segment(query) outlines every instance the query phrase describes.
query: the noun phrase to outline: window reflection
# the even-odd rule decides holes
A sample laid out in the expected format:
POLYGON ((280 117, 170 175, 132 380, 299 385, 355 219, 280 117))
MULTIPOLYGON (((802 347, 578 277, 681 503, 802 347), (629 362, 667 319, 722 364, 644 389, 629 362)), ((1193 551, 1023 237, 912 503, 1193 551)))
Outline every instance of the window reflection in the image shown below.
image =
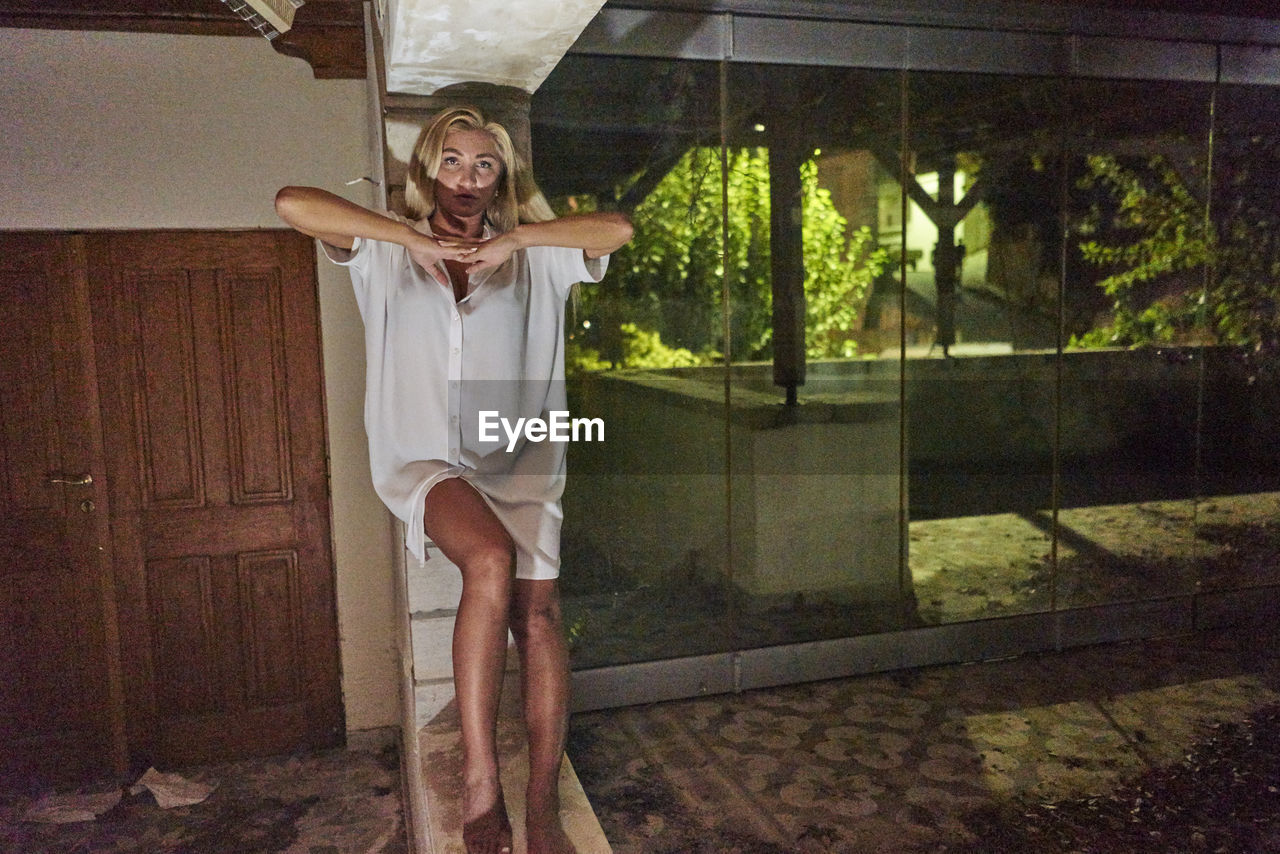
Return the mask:
POLYGON ((1198 508, 1196 532, 1200 546, 1199 579, 1204 589, 1214 591, 1280 582, 1276 557, 1280 544, 1280 446, 1273 439, 1275 425, 1280 422, 1280 318, 1276 285, 1280 261, 1280 136, 1276 131, 1280 100, 1274 87, 1224 86, 1218 93, 1213 162, 1211 234, 1213 238, 1205 308, 1208 339, 1215 346, 1206 352, 1201 430, 1201 455, 1205 496, 1198 508))
MULTIPOLYGON (((753 152, 752 171, 730 177, 751 183, 764 204, 753 210, 729 206, 731 232, 757 222, 767 240, 758 262, 730 268, 731 324, 744 332, 761 315, 766 321, 761 346, 735 349, 729 389, 732 574, 738 647, 749 648, 896 630, 915 624, 911 584, 901 567, 901 417, 898 373, 876 362, 880 348, 899 337, 867 324, 877 289, 893 292, 894 262, 880 235, 879 198, 900 147, 900 73, 833 67, 736 64, 729 68, 727 99, 731 142, 753 152)), ((881 312, 876 322, 894 322, 890 312, 881 312)))
POLYGON ((1072 121, 1066 287, 1069 346, 1064 356, 1064 412, 1080 416, 1064 420, 1058 583, 1062 605, 1073 606, 1186 593, 1194 589, 1197 546, 1193 527, 1198 480, 1197 423, 1205 335, 1202 297, 1206 280, 1205 232, 1211 86, 1190 84, 1079 81, 1070 90, 1072 121))
POLYGON ((562 591, 574 665, 586 667, 724 651, 732 647, 727 625, 724 417, 714 400, 686 394, 685 382, 669 370, 678 366, 712 365, 723 348, 719 264, 722 208, 719 157, 719 70, 715 64, 635 59, 600 59, 570 56, 562 62, 535 95, 530 123, 539 181, 554 204, 564 211, 616 207, 631 214, 637 237, 613 258, 603 283, 579 286, 567 331, 566 354, 571 409, 605 422, 606 442, 571 446, 564 509, 562 591))
POLYGON ((924 622, 950 622, 1047 610, 1053 607, 1053 467, 1057 443, 1056 355, 1061 247, 1062 154, 1062 83, 1056 80, 949 74, 911 74, 906 190, 908 197, 906 290, 918 331, 915 345, 907 344, 906 389, 910 478, 910 565, 924 622))
POLYGON ((1274 89, 1212 85, 728 63, 663 60, 568 56, 533 98, 533 144, 540 182, 562 211, 618 206, 634 216, 638 239, 616 255, 604 284, 581 288, 567 340, 572 407, 607 424, 605 444, 571 448, 562 580, 577 667, 683 656, 1275 583, 1280 454, 1269 434, 1280 413, 1274 280, 1280 271, 1280 141, 1273 131, 1280 105, 1274 89))

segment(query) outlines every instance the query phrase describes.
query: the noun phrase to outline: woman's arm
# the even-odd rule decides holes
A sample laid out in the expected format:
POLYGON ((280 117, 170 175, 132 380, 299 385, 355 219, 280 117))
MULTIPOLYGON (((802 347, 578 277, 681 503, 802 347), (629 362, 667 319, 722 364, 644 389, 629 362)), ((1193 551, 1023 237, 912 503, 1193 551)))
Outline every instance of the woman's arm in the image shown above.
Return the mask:
POLYGON ((299 231, 338 248, 351 249, 357 237, 404 245, 413 260, 446 286, 448 282, 434 265, 441 260, 467 260, 476 251, 473 242, 457 238, 449 238, 442 241, 418 231, 409 224, 356 204, 320 188, 290 186, 279 190, 275 200, 277 214, 288 224, 299 231))
POLYGON ((275 200, 275 211, 288 225, 303 233, 339 248, 351 249, 356 237, 403 243, 413 230, 411 226, 354 203, 327 191, 312 187, 287 186, 278 191, 275 200))
POLYGON ((616 212, 599 212, 595 213, 568 216, 543 222, 521 224, 510 233, 518 242, 520 249, 532 246, 557 246, 583 249, 588 258, 597 258, 617 250, 631 239, 634 230, 627 215, 616 212))
POLYGON ((480 245, 470 258, 472 271, 501 265, 514 251, 533 246, 555 246, 582 249, 587 258, 597 258, 611 253, 627 243, 632 238, 633 230, 629 217, 616 212, 598 212, 589 214, 573 215, 543 222, 525 223, 480 245))

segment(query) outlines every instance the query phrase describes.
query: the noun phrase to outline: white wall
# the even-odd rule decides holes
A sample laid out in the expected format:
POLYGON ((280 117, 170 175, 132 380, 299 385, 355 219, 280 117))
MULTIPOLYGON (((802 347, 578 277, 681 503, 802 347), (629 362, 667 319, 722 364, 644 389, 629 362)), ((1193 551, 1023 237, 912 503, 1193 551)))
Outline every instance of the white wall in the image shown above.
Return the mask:
MULTIPOLYGON (((345 181, 373 174, 367 91, 364 81, 316 81, 307 63, 276 54, 265 39, 5 29, 0 34, 0 229, 279 228, 271 203, 276 189, 286 184, 320 185, 365 204, 372 200, 367 184, 346 188, 345 181)), ((319 280, 326 381, 343 684, 348 730, 398 725, 399 705, 389 517, 370 487, 362 419, 363 349, 361 326, 346 272, 322 261, 319 280)))

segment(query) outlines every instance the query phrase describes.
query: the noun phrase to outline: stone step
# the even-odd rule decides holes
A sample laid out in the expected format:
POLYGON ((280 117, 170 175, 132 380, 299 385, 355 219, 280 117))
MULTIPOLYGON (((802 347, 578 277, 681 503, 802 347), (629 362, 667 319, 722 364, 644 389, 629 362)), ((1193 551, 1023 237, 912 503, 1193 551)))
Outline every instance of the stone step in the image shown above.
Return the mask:
MULTIPOLYGON (((451 703, 435 720, 420 730, 419 745, 428 809, 428 828, 433 854, 463 854, 460 787, 461 749, 456 707, 451 703)), ((528 771, 527 751, 518 709, 518 690, 504 690, 503 708, 498 727, 501 780, 514 835, 514 854, 526 854, 523 828, 525 804, 524 787, 528 771)), ((561 821, 578 854, 611 854, 612 850, 567 756, 560 770, 561 821)))
MULTIPOLYGON (((452 679, 451 638, 461 586, 458 570, 435 550, 424 566, 409 558, 404 595, 409 614, 409 641, 412 653, 412 689, 405 698, 414 707, 407 716, 417 731, 416 743, 406 744, 406 779, 415 828, 417 854, 462 854, 459 725, 452 679)), ((514 647, 509 645, 499 719, 499 750, 504 792, 515 836, 515 854, 525 854, 523 823, 528 759, 521 716, 518 659, 514 647)), ((561 768, 560 786, 562 822, 579 854, 611 854, 611 848, 567 756, 561 768)))

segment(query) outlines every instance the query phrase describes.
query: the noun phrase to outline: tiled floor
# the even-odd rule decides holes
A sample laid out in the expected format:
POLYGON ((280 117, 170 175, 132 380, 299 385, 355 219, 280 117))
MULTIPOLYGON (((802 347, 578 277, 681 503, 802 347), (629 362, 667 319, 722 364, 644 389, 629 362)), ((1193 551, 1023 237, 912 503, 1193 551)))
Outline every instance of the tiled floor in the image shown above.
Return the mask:
MULTIPOLYGON (((1082 794, 1104 796, 1121 781, 1179 759, 1213 721, 1240 721, 1259 708, 1280 703, 1280 640, 1269 630, 1206 633, 964 666, 947 666, 574 716, 570 755, 616 854, 910 854, 945 851, 966 839, 966 816, 1020 796, 1047 802, 1082 794)), ((183 770, 184 777, 217 786, 199 805, 161 810, 150 795, 130 795, 95 821, 56 825, 21 820, 34 798, 11 793, 0 800, 0 851, 15 854, 158 854, 165 851, 186 854, 402 854, 406 852, 397 756, 354 751, 330 751, 183 770)))
POLYGON ((570 754, 616 854, 779 854, 799 852, 906 854, 943 851, 967 839, 965 816, 1020 795, 1042 802, 1087 794, 1106 795, 1118 782, 1181 757, 1211 721, 1239 721, 1258 709, 1280 702, 1280 646, 1271 630, 1110 645, 978 665, 940 667, 580 715, 573 722, 570 754))
MULTIPOLYGON (((965 816, 1019 796, 1051 800, 1107 791, 1119 781, 1181 757, 1211 720, 1240 720, 1260 707, 1280 703, 1280 641, 1271 629, 1112 645, 985 664, 932 668, 576 716, 569 754, 616 854, 769 854, 799 852, 911 854, 942 851, 966 835, 965 816)), ((204 803, 161 811, 149 795, 129 796, 95 821, 56 825, 22 820, 36 793, 0 793, 0 852, 244 854, 399 854, 406 850, 398 761, 394 755, 331 751, 182 771, 217 787, 204 803)), ((1160 502, 1072 511, 1059 521, 1077 537, 1065 542, 1059 597, 1074 605, 1122 598, 1147 568, 1207 589, 1275 583, 1280 576, 1280 492, 1212 499, 1199 508, 1202 539, 1191 544, 1168 534, 1165 523, 1185 508, 1160 502)), ((1010 515, 915 523, 912 528, 912 568, 922 609, 941 622, 1036 610, 1046 606, 1039 573, 1046 538, 1033 519, 1010 515)), ((669 598, 651 620, 670 638, 679 603, 669 598)), ((707 628, 706 614, 698 614, 687 635, 707 628)))
MULTIPOLYGON (((277 757, 179 770, 183 778, 216 786, 203 802, 161 810, 151 793, 125 794, 116 806, 91 821, 57 824, 25 820, 39 793, 7 793, 0 795, 0 850, 9 854, 271 854, 405 854, 407 849, 401 797, 399 761, 396 753, 332 750, 302 755, 277 757)), ((110 784, 84 791, 112 791, 110 784)))

